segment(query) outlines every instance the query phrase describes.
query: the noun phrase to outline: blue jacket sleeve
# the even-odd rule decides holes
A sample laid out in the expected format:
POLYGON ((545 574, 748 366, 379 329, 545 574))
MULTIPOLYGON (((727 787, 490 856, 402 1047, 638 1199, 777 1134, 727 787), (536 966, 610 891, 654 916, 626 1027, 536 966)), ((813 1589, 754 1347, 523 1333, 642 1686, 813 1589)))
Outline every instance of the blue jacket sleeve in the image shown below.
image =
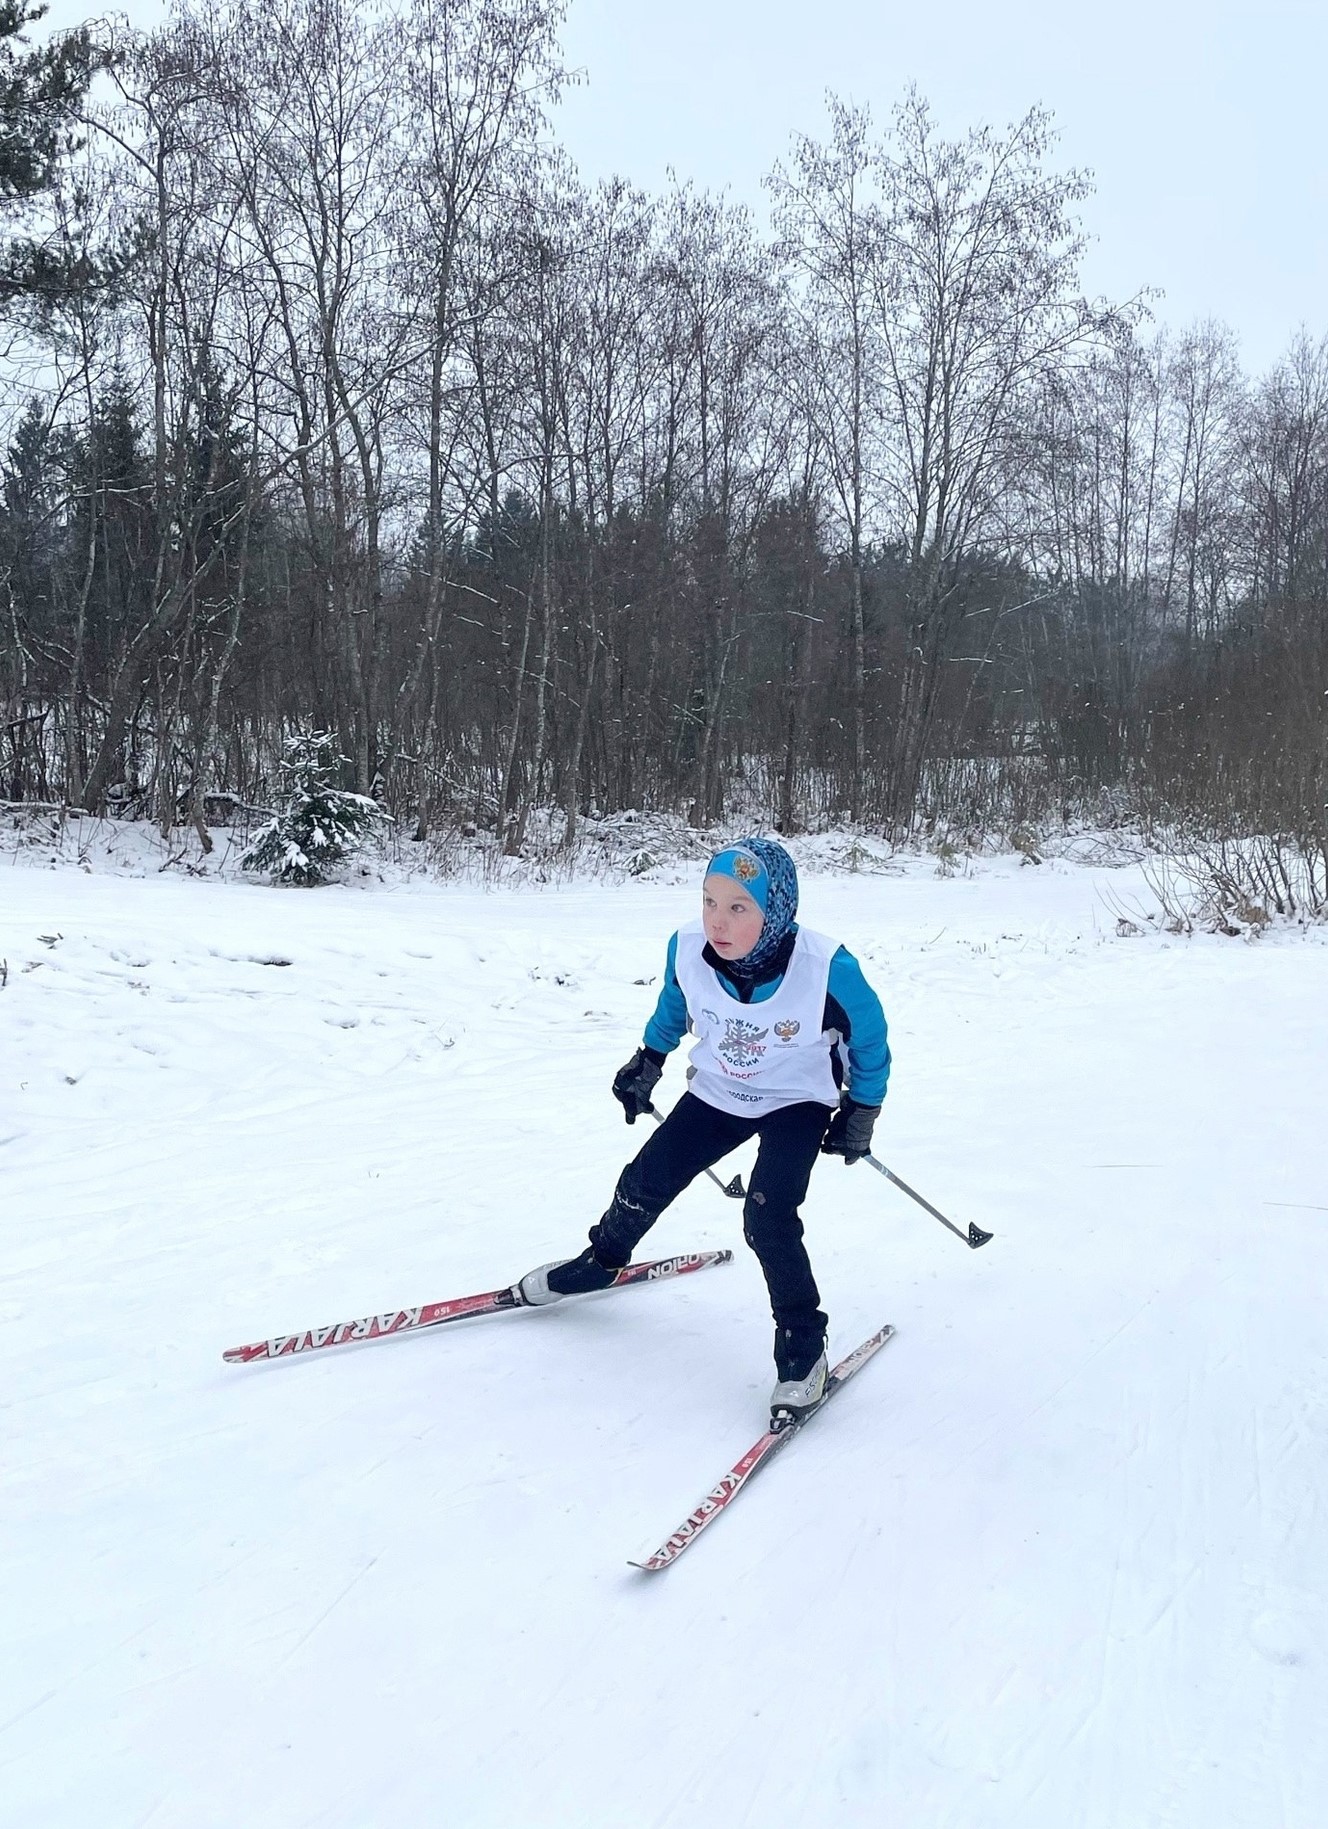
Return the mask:
POLYGON ((688 1022, 687 1006, 676 975, 677 934, 675 932, 668 944, 664 981, 655 1010, 644 1031, 644 1043, 647 1048, 664 1057, 674 1050, 687 1032, 688 1022))
POLYGON ((878 1107, 885 1098, 891 1063, 886 1020, 879 999, 867 981, 856 958, 841 945, 831 961, 827 991, 827 1012, 845 1037, 850 1094, 857 1103, 878 1107))

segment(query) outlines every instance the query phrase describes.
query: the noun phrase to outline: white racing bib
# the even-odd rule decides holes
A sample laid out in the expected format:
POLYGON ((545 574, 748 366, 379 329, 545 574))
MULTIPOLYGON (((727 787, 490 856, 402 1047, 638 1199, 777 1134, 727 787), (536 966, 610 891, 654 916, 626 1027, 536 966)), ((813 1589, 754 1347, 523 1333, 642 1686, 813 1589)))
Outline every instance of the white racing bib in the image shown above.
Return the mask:
POLYGON ((674 967, 697 1041, 691 1052, 690 1091, 716 1108, 753 1118, 795 1103, 809 1101, 835 1107, 839 1096, 831 1065, 831 1046, 836 1037, 822 1029, 830 968, 838 942, 801 927, 783 981, 767 999, 744 1004, 736 1000, 701 956, 706 943, 702 924, 698 921, 679 929, 674 967))

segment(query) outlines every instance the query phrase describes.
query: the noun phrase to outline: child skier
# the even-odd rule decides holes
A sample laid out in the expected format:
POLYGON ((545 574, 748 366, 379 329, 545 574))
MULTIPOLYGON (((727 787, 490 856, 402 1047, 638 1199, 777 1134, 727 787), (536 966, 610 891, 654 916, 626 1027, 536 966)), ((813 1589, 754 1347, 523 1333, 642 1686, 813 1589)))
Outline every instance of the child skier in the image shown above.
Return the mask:
POLYGON ((661 1213, 696 1176, 754 1135, 760 1146, 744 1208, 744 1236, 761 1263, 776 1325, 774 1355, 778 1380, 770 1401, 776 1427, 816 1406, 826 1391, 826 1321, 805 1247, 799 1210, 819 1150, 855 1163, 868 1152, 891 1065, 884 1015, 855 958, 835 941, 796 924, 798 888, 794 862, 778 842, 752 837, 717 852, 706 869, 701 920, 681 928, 669 941, 664 983, 641 1047, 615 1077, 612 1089, 630 1124, 649 1112, 666 1058, 689 1029, 696 1035, 685 1093, 620 1177, 610 1207, 591 1231, 582 1255, 528 1272, 517 1287, 523 1301, 536 1306, 610 1286, 661 1213))

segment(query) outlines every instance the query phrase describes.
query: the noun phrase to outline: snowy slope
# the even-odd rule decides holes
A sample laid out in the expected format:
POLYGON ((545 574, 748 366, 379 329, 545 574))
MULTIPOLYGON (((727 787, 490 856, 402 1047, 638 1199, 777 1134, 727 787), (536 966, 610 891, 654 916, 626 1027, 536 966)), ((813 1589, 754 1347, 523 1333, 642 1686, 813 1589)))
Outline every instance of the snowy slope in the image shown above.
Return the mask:
POLYGON ((1328 1818, 1328 1613, 1322 1587, 1328 1448, 1328 1193, 1321 1114, 1328 1105, 1328 949, 1319 937, 1119 939, 1102 891, 1130 893, 1130 873, 996 862, 944 881, 923 861, 901 874, 808 880, 803 913, 867 959, 890 1014, 897 1066, 879 1153, 942 1208, 999 1234, 972 1254, 867 1170, 822 1164, 805 1215, 838 1349, 890 1319, 899 1338, 670 1573, 648 1579, 625 1562, 654 1548, 763 1425, 771 1328, 736 1206, 700 1182, 651 1236, 658 1252, 737 1244, 737 1264, 682 1281, 273 1366, 224 1367, 223 1347, 289 1329, 490 1287, 578 1244, 634 1145, 606 1088, 652 1005, 668 929, 691 913, 691 891, 638 885, 533 892, 412 888, 310 892, 6 868, 0 876, 0 1179, 0 1399, 5 1441, 0 1606, 0 1823, 32 1829, 378 1829, 393 1824, 678 1829, 701 1819, 802 1829, 901 1822, 911 1829, 1316 1829, 1328 1818))

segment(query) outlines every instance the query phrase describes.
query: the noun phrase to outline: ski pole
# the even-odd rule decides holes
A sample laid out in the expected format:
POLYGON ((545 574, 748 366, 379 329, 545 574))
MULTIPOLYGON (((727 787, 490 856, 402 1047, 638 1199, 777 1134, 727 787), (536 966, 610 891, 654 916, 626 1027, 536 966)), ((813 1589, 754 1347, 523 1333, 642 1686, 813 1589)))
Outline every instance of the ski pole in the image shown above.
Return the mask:
MULTIPOLYGON (((746 1192, 743 1185, 740 1174, 736 1174, 726 1185, 712 1169, 708 1167, 704 1172, 721 1190, 727 1196, 734 1199, 745 1199, 746 1192)), ((659 1123, 664 1123, 664 1116, 652 1105, 647 1108, 651 1116, 659 1123)))
POLYGON ((970 1221, 966 1234, 869 1152, 864 1159, 874 1168, 948 1229, 974 1249, 986 1244, 994 1235, 990 1232, 984 1231, 970 1221))

